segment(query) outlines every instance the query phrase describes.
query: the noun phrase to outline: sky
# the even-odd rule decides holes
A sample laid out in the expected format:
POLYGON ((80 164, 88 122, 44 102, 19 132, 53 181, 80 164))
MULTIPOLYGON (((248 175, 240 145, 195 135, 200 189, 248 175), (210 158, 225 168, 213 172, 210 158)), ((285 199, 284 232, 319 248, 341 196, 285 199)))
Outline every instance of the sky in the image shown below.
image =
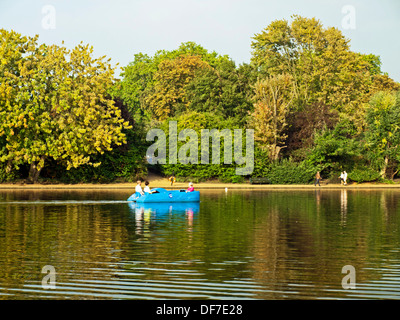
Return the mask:
POLYGON ((71 49, 82 41, 94 46, 94 56, 109 56, 113 65, 119 64, 118 69, 125 66, 134 59, 134 54, 141 52, 152 55, 159 49, 172 50, 178 48, 181 43, 189 41, 195 42, 210 51, 229 56, 238 64, 250 62, 252 37, 267 27, 272 21, 283 19, 290 20, 293 13, 309 18, 314 17, 320 20, 325 27, 336 27, 349 39, 352 51, 368 54, 373 53, 381 57, 383 71, 388 73, 391 78, 400 82, 400 63, 398 62, 400 50, 399 34, 400 30, 400 0, 205 0, 0 0, 0 27, 8 30, 12 29, 24 35, 34 36, 38 34, 40 43, 64 45, 71 49))

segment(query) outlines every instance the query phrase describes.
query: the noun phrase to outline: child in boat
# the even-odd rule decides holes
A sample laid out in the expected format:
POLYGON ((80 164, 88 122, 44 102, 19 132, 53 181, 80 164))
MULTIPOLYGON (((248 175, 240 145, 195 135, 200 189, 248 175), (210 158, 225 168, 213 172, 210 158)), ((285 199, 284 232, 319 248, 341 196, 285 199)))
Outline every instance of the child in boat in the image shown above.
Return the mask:
POLYGON ((194 190, 193 184, 191 181, 189 184, 189 187, 186 192, 193 192, 194 190))
POLYGON ((145 185, 144 190, 145 194, 147 192, 148 193, 152 193, 152 192, 149 186, 149 181, 145 181, 145 185))
POLYGON ((139 181, 138 179, 137 184, 135 188, 135 192, 137 192, 141 194, 142 195, 144 195, 144 193, 141 186, 142 181, 140 179, 139 181))

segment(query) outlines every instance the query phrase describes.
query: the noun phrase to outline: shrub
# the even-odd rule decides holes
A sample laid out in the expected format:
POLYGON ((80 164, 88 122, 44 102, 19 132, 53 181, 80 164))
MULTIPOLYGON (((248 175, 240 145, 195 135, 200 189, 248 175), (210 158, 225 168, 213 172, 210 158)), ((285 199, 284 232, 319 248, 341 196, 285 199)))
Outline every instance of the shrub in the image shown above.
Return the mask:
POLYGON ((311 182, 313 179, 317 170, 318 169, 304 161, 298 163, 291 160, 292 159, 286 160, 286 159, 272 164, 269 172, 266 176, 272 184, 303 184, 311 182))
POLYGON ((188 165, 177 163, 179 164, 168 164, 162 165, 162 173, 166 176, 170 176, 174 172, 178 182, 186 182, 190 181, 198 183, 199 182, 213 179, 217 179, 222 182, 229 183, 241 183, 244 181, 244 177, 236 174, 236 165, 214 164, 186 164, 188 165))
POLYGON ((348 174, 348 178, 356 182, 370 182, 378 180, 381 176, 380 173, 373 169, 368 167, 360 167, 353 170, 348 174))
POLYGON ((101 162, 99 166, 95 167, 90 165, 82 165, 77 168, 66 169, 65 165, 59 163, 51 159, 47 161, 42 173, 42 177, 54 181, 58 181, 62 183, 109 183, 117 181, 121 181, 132 182, 147 175, 147 168, 145 162, 145 146, 135 146, 135 137, 131 132, 127 132, 128 139, 128 143, 105 153, 93 155, 91 158, 92 163, 101 162))
POLYGON ((17 173, 13 168, 11 171, 7 170, 6 164, 4 163, 0 163, 0 182, 10 182, 14 181, 17 177, 17 173))

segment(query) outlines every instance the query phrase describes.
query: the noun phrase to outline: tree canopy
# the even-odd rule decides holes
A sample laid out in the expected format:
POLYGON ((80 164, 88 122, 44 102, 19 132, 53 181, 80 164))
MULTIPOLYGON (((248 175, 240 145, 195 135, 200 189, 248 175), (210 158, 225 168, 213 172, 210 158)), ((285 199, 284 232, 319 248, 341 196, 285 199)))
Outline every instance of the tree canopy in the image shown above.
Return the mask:
MULTIPOLYGON (((253 37, 251 45, 252 55, 248 63, 237 64, 227 55, 221 55, 193 42, 183 43, 174 50, 159 50, 152 55, 139 52, 134 55, 132 62, 122 68, 121 79, 114 79, 114 68, 106 57, 93 58, 93 47, 81 43, 72 49, 54 45, 38 44, 38 36, 27 37, 12 31, 0 29, 0 181, 28 175, 30 180, 37 181, 42 168, 46 177, 66 177, 72 181, 91 180, 112 181, 119 178, 131 181, 135 177, 145 177, 147 169, 166 174, 174 173, 183 179, 216 179, 239 182, 245 178, 236 176, 234 166, 214 163, 196 164, 161 164, 153 167, 145 162, 146 149, 151 145, 145 138, 147 130, 155 128, 168 129, 168 121, 176 121, 179 129, 191 129, 198 133, 202 129, 254 129, 254 172, 250 175, 266 177, 277 183, 289 183, 308 182, 317 170, 333 179, 338 176, 338 171, 346 169, 351 177, 360 181, 375 179, 393 179, 398 176, 400 161, 398 118, 400 84, 383 71, 381 58, 373 53, 359 53, 351 50, 350 42, 339 29, 323 25, 318 19, 293 15, 290 20, 281 19, 273 21, 253 37)), ((187 153, 200 153, 200 149, 185 143, 187 153)))
POLYGON ((112 150, 112 146, 126 143, 126 138, 122 130, 130 127, 122 118, 120 110, 114 106, 114 101, 110 99, 107 92, 113 85, 113 76, 114 70, 104 56, 97 59, 92 57, 93 47, 81 44, 70 50, 57 46, 38 45, 35 38, 27 38, 15 33, 2 30, 0 42, 0 57, 13 57, 10 62, 2 65, 0 76, 0 136, 2 140, 0 161, 17 168, 24 163, 30 164, 29 179, 36 181, 45 161, 50 158, 67 164, 67 169, 85 164, 97 164, 90 162, 90 155, 112 150))

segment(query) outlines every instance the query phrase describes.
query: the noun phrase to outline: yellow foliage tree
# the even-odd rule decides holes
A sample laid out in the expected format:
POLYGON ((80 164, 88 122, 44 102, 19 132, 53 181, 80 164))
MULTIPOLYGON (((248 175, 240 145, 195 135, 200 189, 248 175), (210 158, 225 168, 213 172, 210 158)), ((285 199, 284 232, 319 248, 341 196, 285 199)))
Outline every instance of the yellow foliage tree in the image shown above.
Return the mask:
POLYGON ((24 163, 30 164, 29 180, 36 182, 47 158, 66 163, 68 169, 84 164, 99 165, 99 163, 90 163, 90 156, 108 150, 112 150, 113 145, 121 145, 127 141, 122 129, 130 127, 121 117, 120 111, 106 93, 112 87, 114 70, 104 56, 97 59, 92 57, 93 47, 81 44, 71 50, 58 46, 36 45, 37 38, 26 38, 17 33, 0 30, 0 61, 9 61, 12 56, 13 62, 4 65, 0 73, 0 145, 1 149, 0 160, 16 167, 24 163))
POLYGON ((257 82, 255 86, 254 111, 250 118, 249 127, 254 128, 255 132, 255 139, 259 144, 261 149, 268 150, 269 156, 271 160, 277 160, 281 149, 286 147, 284 144, 287 136, 284 132, 287 125, 287 116, 289 112, 289 108, 294 96, 294 89, 292 76, 285 74, 274 76, 269 76, 262 80, 257 82))
POLYGON ((211 68, 208 63, 202 60, 201 57, 192 55, 182 55, 174 59, 166 59, 159 63, 159 67, 154 76, 154 85, 151 90, 145 95, 144 102, 147 108, 157 120, 165 120, 168 116, 173 116, 180 111, 186 111, 190 103, 186 97, 185 88, 195 76, 196 71, 202 68, 211 68))

